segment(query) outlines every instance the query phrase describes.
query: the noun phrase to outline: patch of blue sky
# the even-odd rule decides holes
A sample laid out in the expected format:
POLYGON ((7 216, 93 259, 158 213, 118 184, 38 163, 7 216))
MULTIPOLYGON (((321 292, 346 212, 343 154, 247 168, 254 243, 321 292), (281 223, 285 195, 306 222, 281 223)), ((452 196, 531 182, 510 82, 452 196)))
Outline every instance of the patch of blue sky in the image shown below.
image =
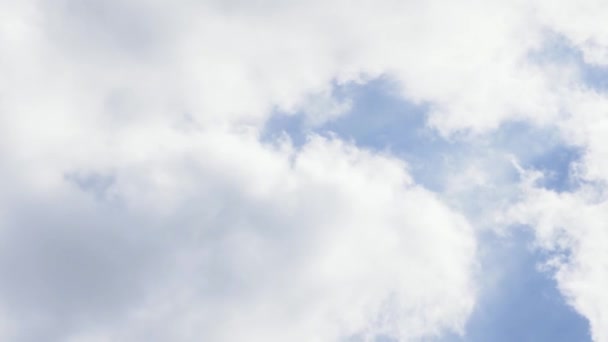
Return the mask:
MULTIPOLYGON (((334 94, 340 98, 349 98, 353 101, 350 111, 337 119, 317 127, 307 126, 302 115, 275 115, 266 128, 263 138, 269 140, 281 134, 289 134, 295 146, 304 145, 307 134, 332 134, 365 148, 387 152, 406 161, 416 182, 433 191, 442 192, 446 190, 448 178, 463 173, 471 163, 480 162, 493 173, 489 181, 497 184, 485 192, 471 191, 464 195, 470 205, 465 212, 484 211, 483 203, 501 198, 502 194, 491 194, 501 188, 513 188, 519 177, 508 156, 514 156, 522 167, 543 171, 545 176, 540 185, 558 191, 567 191, 576 186, 570 176, 570 166, 580 158, 581 151, 561 142, 558 132, 533 126, 524 122, 512 122, 502 125, 500 129, 481 138, 445 139, 427 125, 427 106, 406 101, 395 93, 395 88, 388 79, 378 79, 363 85, 354 84, 337 86, 334 94)), ((465 337, 445 336, 437 341, 445 342, 484 341, 590 341, 587 322, 565 303, 549 273, 537 270, 546 257, 531 248, 531 230, 516 229, 504 237, 491 231, 485 231, 480 237, 482 252, 482 291, 476 308, 468 324, 465 337)), ((391 340, 381 336, 378 341, 387 342, 391 340)))
POLYGON ((407 161, 411 172, 418 182, 434 190, 439 190, 439 180, 440 172, 436 169, 431 172, 427 169, 446 163, 449 155, 455 155, 458 150, 461 154, 468 146, 460 142, 444 140, 426 125, 426 107, 406 101, 395 94, 391 82, 385 79, 378 79, 363 85, 349 84, 337 87, 335 94, 340 98, 348 97, 352 99, 351 110, 338 118, 319 127, 306 127, 303 115, 276 115, 268 122, 264 138, 268 139, 283 132, 288 134, 295 146, 300 146, 305 142, 308 134, 334 135, 351 142, 360 147, 386 152, 407 161))
POLYGON ((556 33, 551 32, 547 32, 545 42, 541 48, 529 54, 530 60, 540 63, 550 63, 567 64, 577 67, 582 82, 587 86, 597 91, 605 92, 608 91, 608 67, 587 63, 584 58, 582 51, 578 49, 566 38, 556 33))
MULTIPOLYGON (((447 334, 434 339, 435 342, 537 342, 541 341, 562 342, 582 342, 591 341, 588 322, 565 303, 555 286, 555 282, 548 273, 540 271, 538 266, 547 256, 533 248, 533 237, 528 229, 513 229, 508 237, 489 234, 483 238, 485 242, 481 247, 483 275, 481 289, 476 306, 462 336, 455 334, 447 334)), ((395 340, 380 335, 375 342, 396 342, 395 340)))
POLYGON ((477 306, 468 322, 465 334, 461 336, 452 335, 439 338, 439 342, 480 342, 484 341, 503 342, 519 341, 524 342, 550 341, 552 342, 591 341, 588 322, 567 305, 555 286, 555 282, 549 273, 539 270, 539 264, 546 260, 547 255, 533 248, 533 237, 530 230, 520 226, 521 229, 513 229, 508 236, 489 235, 483 238, 485 243, 481 246, 483 275, 482 290, 478 299, 477 306))
POLYGON ((113 175, 107 175, 96 173, 81 173, 74 172, 70 173, 66 173, 64 177, 66 181, 71 182, 76 185, 82 190, 86 192, 91 192, 97 197, 102 198, 108 190, 114 183, 115 179, 113 175))
POLYGON ((539 186, 559 192, 574 190, 579 185, 571 173, 574 163, 581 158, 583 152, 581 148, 564 143, 556 130, 535 127, 529 124, 520 122, 509 122, 502 125, 500 129, 492 134, 492 146, 498 150, 513 154, 519 164, 526 169, 541 171, 544 176, 539 182, 539 186))
MULTIPOLYGON (((464 334, 447 333, 431 340, 437 342, 539 342, 543 341, 560 342, 591 342, 587 320, 575 312, 564 300, 555 286, 555 282, 549 273, 538 268, 549 256, 534 247, 532 232, 524 227, 518 227, 505 236, 488 233, 482 237, 484 243, 481 247, 482 258, 480 258, 483 276, 480 280, 480 290, 475 308, 465 327, 464 334)), ((374 342, 397 342, 397 340, 384 336, 378 336, 374 342)), ((361 342, 361 339, 353 338, 347 342, 361 342)))
POLYGON ((580 157, 580 151, 561 142, 557 133, 548 129, 543 129, 519 122, 506 123, 498 130, 478 139, 445 139, 426 124, 428 108, 425 104, 416 104, 405 100, 395 92, 394 85, 387 79, 378 79, 363 85, 351 84, 336 87, 334 95, 340 99, 351 98, 352 106, 348 112, 334 120, 313 128, 306 124, 304 115, 277 114, 268 122, 262 139, 271 140, 281 134, 287 133, 296 147, 303 145, 309 134, 335 135, 361 147, 389 153, 406 161, 410 171, 416 181, 431 190, 441 192, 445 190, 449 175, 460 172, 470 166, 472 162, 483 163, 492 174, 492 181, 504 184, 518 180, 518 175, 509 158, 512 154, 524 168, 530 168, 542 171, 546 176, 539 185, 559 191, 569 190, 575 186, 570 176, 570 165, 580 157))

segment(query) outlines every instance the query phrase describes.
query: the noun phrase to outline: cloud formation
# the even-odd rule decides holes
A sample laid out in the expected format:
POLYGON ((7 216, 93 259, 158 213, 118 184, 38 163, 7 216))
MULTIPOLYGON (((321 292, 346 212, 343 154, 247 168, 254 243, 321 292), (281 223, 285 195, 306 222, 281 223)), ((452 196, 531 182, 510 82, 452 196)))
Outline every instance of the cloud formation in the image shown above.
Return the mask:
POLYGON ((351 336, 371 337, 382 334, 406 340, 439 334, 444 329, 460 330, 473 306, 475 238, 466 220, 443 205, 433 194, 413 184, 401 162, 389 157, 377 156, 338 141, 314 136, 300 152, 289 150, 289 144, 273 147, 260 145, 255 136, 214 131, 188 139, 188 146, 164 155, 155 154, 143 163, 116 166, 110 183, 99 190, 94 177, 82 183, 69 176, 46 197, 38 193, 23 194, 30 199, 11 204, 2 233, 2 288, 4 311, 14 313, 14 340, 53 340, 97 341, 169 340, 192 341, 202 338, 217 341, 252 340, 334 341, 351 336))
MULTIPOLYGON (((578 311, 590 320, 595 341, 607 341, 608 311, 600 289, 608 286, 605 254, 601 250, 608 165, 606 94, 584 80, 582 69, 589 65, 603 69, 608 63, 608 32, 602 22, 608 11, 602 1, 586 0, 575 6, 562 1, 326 1, 92 1, 0 0, 0 251, 0 336, 3 340, 112 341, 329 341, 386 336, 406 341, 438 336, 447 331, 462 332, 476 299, 476 235, 473 215, 492 222, 491 208, 504 208, 497 195, 461 196, 479 188, 493 189, 492 174, 507 172, 478 155, 462 170, 453 170, 446 193, 434 194, 413 180, 405 161, 331 137, 311 134, 303 147, 294 147, 286 136, 262 142, 263 127, 276 115, 301 115, 312 128, 347 114, 352 102, 334 95, 335 85, 364 83, 381 76, 392 81, 399 96, 428 108, 428 124, 445 138, 478 144, 509 122, 521 122, 557 132, 563 144, 582 149, 582 157, 571 169, 571 179, 582 187, 563 194, 526 182, 505 221, 532 225, 541 248, 557 253, 553 263, 559 288, 578 311), (556 39, 581 56, 580 62, 555 58, 556 39), (484 208, 484 213, 459 212, 454 208, 484 208), (454 205, 454 198, 474 202, 454 205)), ((516 184, 500 184, 500 193, 513 194, 516 184)))

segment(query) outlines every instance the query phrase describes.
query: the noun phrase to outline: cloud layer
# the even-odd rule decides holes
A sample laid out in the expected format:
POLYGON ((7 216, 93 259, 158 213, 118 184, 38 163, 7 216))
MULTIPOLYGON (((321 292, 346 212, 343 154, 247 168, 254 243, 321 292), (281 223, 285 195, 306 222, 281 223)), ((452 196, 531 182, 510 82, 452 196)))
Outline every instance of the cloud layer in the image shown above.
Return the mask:
POLYGON ((374 155, 337 141, 314 136, 300 152, 289 150, 289 145, 261 146, 252 135, 212 132, 191 137, 181 152, 151 156, 146 162, 117 166, 105 184, 101 175, 81 173, 69 176, 46 196, 36 193, 23 194, 27 199, 9 204, 2 233, 2 303, 14 324, 11 337, 16 340, 35 340, 39 339, 87 341, 179 340, 192 341, 202 338, 218 341, 255 340, 331 341, 353 336, 371 337, 382 334, 407 340, 440 333, 444 329, 460 330, 473 304, 474 236, 465 219, 444 206, 434 195, 412 183, 402 164, 395 159, 374 155))
MULTIPOLYGON (((19 341, 317 341, 370 340, 382 336, 407 341, 440 336, 447 331, 463 333, 467 319, 475 305, 478 265, 476 228, 470 222, 519 223, 533 227, 539 247, 556 255, 550 262, 559 288, 576 310, 589 319, 595 341, 608 341, 608 305, 601 289, 608 286, 604 243, 608 144, 607 94, 584 78, 585 68, 608 66, 608 31, 600 18, 608 17, 608 7, 601 1, 586 0, 576 6, 562 1, 290 1, 90 1, 0 0, 0 274, 0 339, 19 341), (407 161, 330 136, 311 133, 303 146, 293 146, 287 132, 278 138, 262 139, 265 123, 278 115, 300 115, 312 129, 347 114, 352 105, 348 96, 335 96, 336 85, 363 84, 379 77, 391 80, 395 94, 427 109, 428 126, 439 132, 434 138, 484 146, 506 123, 521 122, 556 134, 561 144, 582 150, 580 161, 568 166, 574 190, 564 193, 544 188, 526 178, 535 171, 522 170, 523 184, 493 184, 511 166, 481 154, 472 155, 468 166, 436 171, 449 174, 447 190, 436 194, 420 185, 408 170, 407 161), (510 194, 508 200, 489 194, 493 191, 510 194), (577 58, 565 58, 558 52, 565 49, 577 58), (508 205, 512 210, 496 214, 508 205)), ((509 151, 516 157, 526 154, 526 146, 509 151)))

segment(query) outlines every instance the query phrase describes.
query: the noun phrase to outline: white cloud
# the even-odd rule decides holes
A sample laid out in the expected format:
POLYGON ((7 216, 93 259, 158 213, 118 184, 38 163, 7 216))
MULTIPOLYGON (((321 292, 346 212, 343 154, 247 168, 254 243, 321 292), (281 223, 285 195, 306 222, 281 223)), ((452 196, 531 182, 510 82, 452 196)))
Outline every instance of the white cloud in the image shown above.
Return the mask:
MULTIPOLYGON (((553 255, 547 264, 549 270, 553 272, 560 291, 574 308, 589 320, 594 341, 608 341, 608 299, 604 290, 608 285, 608 255, 605 247, 608 242, 606 218, 608 202, 606 195, 608 176, 608 139, 608 122, 605 117, 608 112, 608 99, 605 93, 601 93, 583 86, 566 94, 562 110, 569 115, 556 123, 565 143, 580 147, 582 151, 581 159, 569 166, 571 179, 579 185, 578 189, 562 193, 541 188, 528 180, 523 189, 522 201, 515 206, 509 214, 514 221, 529 225, 534 229, 539 247, 553 255)), ((541 173, 533 177, 542 177, 541 173)))
POLYGON ((591 333, 594 341, 608 341, 608 318, 606 311, 608 299, 605 295, 605 289, 608 284, 608 274, 607 269, 608 253, 605 247, 608 242, 606 226, 608 203, 603 196, 598 197, 597 189, 585 188, 575 193, 567 193, 559 194, 545 189, 527 188, 525 201, 514 207, 510 214, 513 221, 530 225, 534 228, 539 248, 549 252, 551 256, 547 261, 546 267, 554 273, 559 289, 571 305, 589 320, 591 327, 591 333))
POLYGON ((536 3, 537 11, 543 22, 547 27, 559 33, 569 39, 583 54, 585 61, 591 64, 608 65, 608 30, 603 23, 603 19, 608 13, 608 4, 600 0, 586 0, 575 3, 566 1, 551 1, 541 0, 536 3))
MULTIPOLYGON (((2 253, 2 271, 13 276, 4 288, 2 316, 15 316, 0 327, 27 338, 75 339, 152 340, 151 333, 159 340, 198 340, 203 331, 212 340, 334 340, 342 336, 373 331, 410 339, 439 333, 443 329, 461 329, 473 302, 472 277, 474 236, 464 219, 442 205, 440 200, 414 183, 395 158, 375 155, 331 139, 313 138, 300 152, 285 144, 276 149, 259 143, 259 130, 274 112, 304 112, 308 123, 319 124, 343 114, 348 105, 330 97, 333 84, 360 82, 382 75, 394 80, 405 98, 429 105, 429 124, 447 135, 463 131, 486 133, 508 120, 521 120, 560 129, 566 142, 583 147, 586 153, 576 171, 582 180, 602 183, 608 179, 605 120, 606 96, 581 84, 575 65, 537 62, 529 54, 543 49, 547 32, 566 37, 590 64, 606 65, 607 36, 602 22, 606 9, 601 1, 585 1, 583 5, 541 1, 274 1, 21 1, 0 0, 0 174, 3 187, 1 216, 6 247, 2 253), (71 295, 63 278, 83 283, 83 292, 71 295), (21 260, 24 271, 10 274, 14 259, 21 260), (79 256, 85 261, 74 269, 64 268, 79 256), (107 303, 84 300, 108 294, 107 303), (25 332, 19 322, 39 327, 25 332), (38 249, 21 248, 39 242, 38 249)), ((591 242, 603 240, 600 218, 583 226, 571 218, 561 231, 553 221, 535 221, 555 208, 538 208, 531 199, 517 220, 534 223, 545 248, 564 237, 575 264, 567 261, 559 267, 558 282, 575 307, 592 321, 596 341, 606 340, 602 295, 586 288, 589 279, 603 286, 604 269, 597 267, 591 242)), ((589 211, 590 218, 601 216, 581 193, 562 195, 540 192, 564 212, 589 211)), ((471 182, 486 188, 489 170, 472 168, 450 184, 452 192, 463 193, 462 183, 471 182)))
MULTIPOLYGON (((474 303, 475 238, 465 219, 447 208, 435 196, 412 183, 402 163, 388 157, 377 156, 334 140, 315 138, 297 153, 286 143, 276 150, 258 141, 259 128, 274 108, 286 111, 309 108, 326 96, 341 60, 323 50, 336 42, 321 39, 324 26, 313 30, 312 22, 288 16, 268 26, 268 18, 221 11, 210 5, 103 2, 64 2, 42 2, 11 14, 15 24, 3 28, 2 99, 1 140, 3 192, 1 274, 5 281, 0 288, 2 311, 10 312, 10 332, 15 340, 212 341, 337 341, 350 335, 387 334, 407 340, 440 334, 446 330, 461 331, 474 303)), ((311 121, 323 121, 316 110, 311 121)), ((344 80, 358 78, 358 71, 344 80)))
POLYGON ((38 193, 24 195, 36 199, 11 203, 5 216, 0 270, 3 278, 2 303, 21 325, 17 338, 34 340, 42 336, 63 340, 87 341, 102 338, 114 341, 152 340, 193 341, 202 339, 218 341, 250 340, 257 341, 336 341, 349 336, 383 334, 409 340, 435 335, 447 329, 461 331, 474 303, 475 238, 466 220, 446 207, 431 193, 413 184, 400 161, 388 157, 376 156, 336 140, 313 137, 300 152, 291 151, 288 145, 273 147, 260 145, 254 135, 214 132, 194 136, 168 153, 150 153, 145 161, 121 161, 115 165, 106 200, 99 200, 84 184, 66 180, 46 197, 38 193))
MULTIPOLYGON (((57 91, 75 91, 71 106, 83 90, 94 99, 82 99, 88 111, 131 109, 135 105, 142 112, 175 115, 185 112, 202 122, 238 122, 261 123, 275 109, 289 112, 305 107, 312 94, 328 94, 332 83, 359 81, 385 74, 397 80, 404 94, 413 100, 432 104, 431 123, 446 133, 460 128, 480 131, 495 128, 504 120, 514 117, 547 122, 556 116, 557 97, 551 90, 553 79, 546 76, 541 68, 527 60, 528 53, 542 44, 543 28, 527 2, 430 1, 425 3, 393 1, 316 1, 281 3, 271 1, 252 4, 240 2, 145 2, 93 1, 84 3, 66 1, 39 1, 39 6, 26 13, 21 25, 9 25, 4 36, 14 37, 22 32, 13 27, 23 26, 23 22, 36 23, 24 40, 19 39, 7 48, 16 63, 6 72, 17 86, 22 79, 34 81, 13 90, 21 94, 31 94, 34 84, 48 91, 49 86, 70 88, 57 91)), ((314 114, 314 122, 323 119, 314 114)))

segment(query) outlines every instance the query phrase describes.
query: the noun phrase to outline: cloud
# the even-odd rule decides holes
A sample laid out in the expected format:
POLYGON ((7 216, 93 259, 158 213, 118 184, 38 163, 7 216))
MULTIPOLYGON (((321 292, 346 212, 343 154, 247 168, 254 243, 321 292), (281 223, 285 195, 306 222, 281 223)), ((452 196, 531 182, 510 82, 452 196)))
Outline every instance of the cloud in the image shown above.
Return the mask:
MULTIPOLYGON (((147 115, 176 115, 187 113, 200 122, 243 122, 260 125, 274 110, 293 112, 322 102, 334 83, 361 82, 382 75, 396 79, 403 95, 414 101, 431 104, 431 124, 447 133, 461 129, 480 131, 496 128, 504 119, 521 118, 547 123, 556 116, 558 97, 551 89, 554 80, 537 65, 528 61, 528 53, 542 44, 544 31, 531 6, 525 2, 432 2, 360 1, 355 5, 342 1, 321 1, 293 2, 288 5, 272 1, 256 3, 206 1, 195 4, 186 1, 173 3, 147 2, 92 1, 81 3, 64 0, 57 2, 40 1, 28 11, 18 11, 5 31, 8 58, 14 57, 14 67, 3 70, 13 82, 13 92, 30 95, 38 87, 43 88, 36 97, 62 98, 47 91, 51 85, 59 91, 74 91, 70 106, 80 97, 87 113, 100 111, 127 112, 121 116, 134 116, 134 109, 147 115), (20 80, 31 80, 19 89, 20 80)), ((313 122, 323 121, 319 113, 311 113, 313 122)), ((327 110, 329 118, 335 116, 334 110, 327 110)))
POLYGON ((599 92, 586 85, 582 85, 577 89, 573 89, 566 95, 562 110, 569 114, 564 118, 556 122, 556 129, 560 134, 565 144, 581 149, 581 157, 571 164, 563 167, 568 169, 571 182, 576 185, 572 190, 564 192, 546 189, 538 185, 546 175, 535 171, 525 171, 521 202, 515 205, 509 214, 513 221, 531 226, 535 232, 538 248, 548 253, 550 257, 546 263, 546 270, 552 273, 562 294, 575 309, 589 320, 591 327, 591 334, 594 341, 608 341, 607 301, 602 289, 608 286, 606 264, 608 258, 602 246, 606 243, 605 213, 608 202, 605 195, 608 176, 606 140, 608 133, 605 115, 608 109, 608 100, 605 93, 599 92))
MULTIPOLYGON (((581 183, 592 182, 602 193, 608 176, 605 123, 606 95, 583 83, 580 64, 534 58, 554 35, 562 37, 590 64, 605 66, 608 39, 600 20, 607 9, 598 0, 574 8, 564 2, 492 1, 271 1, 55 1, 33 0, 20 2, 0 1, 0 152, 2 248, 0 263, 3 283, 0 287, 0 333, 18 340, 199 340, 202 336, 215 341, 253 340, 328 341, 354 336, 390 335, 407 341, 462 328, 474 303, 475 235, 465 218, 443 204, 446 200, 415 184, 401 160, 316 134, 299 149, 280 139, 260 143, 261 130, 272 115, 302 115, 309 125, 320 125, 345 114, 351 102, 333 96, 335 85, 364 83, 381 76, 392 81, 401 97, 429 109, 427 124, 452 140, 472 132, 480 142, 506 122, 521 121, 560 132, 563 143, 582 148, 582 159, 571 171, 581 183)), ((596 341, 606 340, 602 297, 586 283, 603 284, 604 273, 595 263, 593 241, 602 241, 598 199, 589 200, 586 190, 564 195, 526 187, 522 204, 514 208, 511 220, 534 225, 542 248, 572 253, 557 269, 558 284, 577 309, 591 320, 596 341), (583 226, 568 216, 564 224, 540 218, 579 212, 598 218, 583 226)), ((508 174, 475 155, 465 172, 454 171, 445 197, 459 200, 469 188, 493 188, 488 174, 508 174)), ((485 193, 459 208, 485 208, 485 193)), ((513 194, 501 184, 501 193, 513 194)))
POLYGON ((541 0, 535 4, 544 24, 548 27, 564 36, 580 50, 583 54, 585 62, 591 64, 604 65, 608 65, 608 31, 605 26, 601 24, 601 19, 608 11, 608 7, 603 1, 590 0, 584 1, 575 6, 571 3, 564 1, 554 2, 541 0))
POLYGON ((605 227, 607 202, 598 195, 594 188, 586 188, 573 193, 564 193, 560 194, 544 189, 528 188, 523 202, 514 207, 510 213, 515 222, 531 225, 535 231, 538 248, 547 252, 548 256, 544 269, 553 273, 560 290, 572 306, 589 320, 591 327, 591 334, 594 341, 606 341, 608 334, 605 308, 608 303, 603 290, 606 285, 606 262, 608 255, 603 247, 608 242, 605 227))
POLYGON ((335 341, 354 335, 374 337, 377 333, 407 340, 440 334, 445 329, 461 331, 474 302, 475 237, 466 220, 446 207, 431 193, 412 183, 402 163, 390 157, 374 155, 336 140, 314 137, 299 151, 289 150, 289 145, 261 146, 253 135, 214 132, 190 138, 181 153, 154 154, 144 163, 116 164, 107 197, 99 198, 97 188, 67 177, 46 198, 37 192, 23 195, 29 199, 11 203, 4 217, 0 271, 3 277, 1 304, 17 324, 13 340, 94 340, 131 341, 135 340, 186 341, 205 339, 217 341, 252 340, 335 341))

